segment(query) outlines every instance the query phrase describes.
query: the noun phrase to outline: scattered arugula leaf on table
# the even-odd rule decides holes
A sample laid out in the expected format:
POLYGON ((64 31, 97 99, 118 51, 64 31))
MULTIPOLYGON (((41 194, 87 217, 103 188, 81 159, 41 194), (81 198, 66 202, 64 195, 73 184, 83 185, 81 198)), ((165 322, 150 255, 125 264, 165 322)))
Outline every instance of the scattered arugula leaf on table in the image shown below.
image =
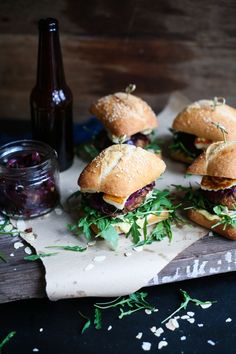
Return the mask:
POLYGON ((86 316, 79 311, 80 316, 86 320, 86 321, 83 326, 81 332, 82 335, 91 325, 91 320, 86 316))
POLYGON ((215 303, 217 301, 203 301, 193 298, 184 290, 180 289, 180 292, 183 298, 183 301, 182 301, 180 306, 172 313, 160 323, 164 323, 174 316, 177 313, 183 309, 186 310, 189 303, 191 302, 198 306, 199 305, 203 305, 215 303))
POLYGON ((0 354, 2 353, 2 348, 14 337, 16 333, 15 331, 11 331, 0 343, 0 354))
POLYGON ((1 251, 0 252, 0 260, 6 263, 7 263, 6 257, 4 253, 1 251))

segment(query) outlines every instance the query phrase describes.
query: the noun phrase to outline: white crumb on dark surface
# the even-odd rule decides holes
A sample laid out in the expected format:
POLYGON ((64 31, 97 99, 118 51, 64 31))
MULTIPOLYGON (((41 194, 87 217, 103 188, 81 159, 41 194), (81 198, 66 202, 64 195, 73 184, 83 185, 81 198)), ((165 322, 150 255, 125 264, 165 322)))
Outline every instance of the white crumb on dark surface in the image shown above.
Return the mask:
POLYGON ((171 330, 172 331, 173 331, 178 328, 179 328, 179 324, 177 320, 173 318, 171 318, 165 325, 167 329, 171 330))
POLYGON ((150 328, 150 331, 154 333, 154 331, 155 333, 157 329, 156 326, 154 326, 150 328))
POLYGON ((27 246, 27 248, 26 246, 24 250, 26 254, 31 255, 32 253, 31 249, 29 249, 31 248, 27 246))
POLYGON ((145 309, 145 313, 148 315, 151 315, 152 313, 152 311, 148 309, 145 309))
POLYGON ((24 244, 21 242, 15 242, 14 244, 14 248, 16 249, 20 249, 18 248, 24 247, 24 244))
POLYGON ((139 332, 136 336, 137 339, 141 339, 143 334, 142 332, 139 332))
POLYGON ((164 331, 162 327, 159 327, 154 333, 155 336, 160 337, 161 335, 162 333, 163 335, 164 331))
POLYGON ((112 326, 110 324, 107 329, 109 332, 112 328, 112 326))
POLYGON ((200 306, 204 309, 206 309, 212 306, 212 303, 206 303, 204 304, 200 304, 200 306))
POLYGON ((181 319, 185 320, 186 318, 186 320, 190 318, 190 316, 188 315, 184 315, 180 317, 182 318, 181 319))
POLYGON ((197 327, 203 327, 205 325, 201 323, 197 325, 199 326, 197 327))
POLYGON ((151 343, 149 342, 143 342, 142 345, 142 349, 145 351, 149 351, 151 348, 151 343))
POLYGON ((182 341, 186 340, 186 336, 181 336, 180 340, 182 341))
POLYGON ((39 331, 40 333, 43 332, 43 328, 40 328, 39 331))
POLYGON ((215 342, 211 340, 209 340, 206 342, 210 345, 215 346, 215 342))
POLYGON ((188 322, 192 324, 196 321, 195 320, 194 318, 190 318, 186 320, 188 321, 188 322))
POLYGON ((190 311, 188 311, 187 314, 188 316, 192 317, 196 314, 194 312, 190 311))
POLYGON ((167 346, 168 344, 169 343, 165 340, 161 340, 158 344, 158 348, 159 350, 162 349, 162 348, 167 346))
POLYGON ((8 232, 12 231, 13 227, 11 224, 9 224, 5 226, 4 229, 5 232, 8 232))
POLYGON ((11 252, 10 257, 14 257, 14 253, 12 253, 11 252))
POLYGON ((232 322, 232 319, 230 317, 226 319, 225 322, 230 323, 228 322, 232 322))
POLYGON ((39 349, 37 348, 33 348, 33 350, 31 351, 35 352, 39 352, 39 349))

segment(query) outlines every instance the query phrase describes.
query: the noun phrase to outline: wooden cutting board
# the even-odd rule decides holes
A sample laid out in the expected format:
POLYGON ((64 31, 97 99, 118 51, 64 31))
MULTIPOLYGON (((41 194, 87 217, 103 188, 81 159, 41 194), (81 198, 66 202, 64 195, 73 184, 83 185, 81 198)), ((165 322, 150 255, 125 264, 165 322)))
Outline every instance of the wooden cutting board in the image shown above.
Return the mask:
MULTIPOLYGON (((236 242, 222 238, 216 235, 212 236, 207 235, 186 249, 171 262, 155 277, 149 281, 148 286, 206 276, 236 270, 236 242)), ((37 298, 46 297, 45 286, 44 268, 41 261, 39 260, 33 262, 25 261, 24 258, 26 254, 24 250, 28 244, 17 237, 0 235, 0 250, 6 255, 7 263, 0 261, 0 303, 24 299, 37 298), (14 242, 21 241, 25 246, 18 249, 14 249, 14 242)))

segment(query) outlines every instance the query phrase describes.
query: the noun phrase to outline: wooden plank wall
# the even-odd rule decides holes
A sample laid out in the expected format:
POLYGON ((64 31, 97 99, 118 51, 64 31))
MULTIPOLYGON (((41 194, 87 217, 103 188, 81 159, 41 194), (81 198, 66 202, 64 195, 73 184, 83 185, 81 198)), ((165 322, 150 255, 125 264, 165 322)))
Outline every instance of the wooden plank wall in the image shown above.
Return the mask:
POLYGON ((136 93, 148 101, 157 112, 161 109, 172 91, 179 90, 193 99, 216 96, 234 97, 236 90, 236 4, 235 0, 113 0, 63 0, 53 1, 9 0, 0 2, 0 118, 9 118, 29 119, 29 93, 35 82, 37 47, 37 20, 43 17, 55 17, 59 19, 66 77, 74 95, 74 116, 76 120, 84 120, 88 115, 88 107, 93 100, 102 95, 121 90, 130 82, 137 84, 136 93))

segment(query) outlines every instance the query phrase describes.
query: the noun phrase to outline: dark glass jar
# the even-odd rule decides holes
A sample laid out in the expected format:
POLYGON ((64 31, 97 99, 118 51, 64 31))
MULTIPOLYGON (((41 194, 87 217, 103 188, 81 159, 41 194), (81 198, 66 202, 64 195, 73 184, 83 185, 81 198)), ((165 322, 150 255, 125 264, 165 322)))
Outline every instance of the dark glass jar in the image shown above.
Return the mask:
POLYGON ((36 84, 31 93, 30 100, 31 111, 32 131, 33 139, 39 140, 48 144, 57 151, 58 155, 60 170, 64 171, 72 165, 74 152, 73 141, 73 125, 72 110, 73 100, 71 91, 66 82, 65 78, 59 37, 58 20, 49 18, 39 20, 39 33, 38 56, 37 79, 36 84))
POLYGON ((13 218, 20 219, 25 219, 39 216, 49 212, 60 202, 59 187, 59 172, 57 156, 56 152, 48 144, 33 140, 20 140, 3 145, 0 149, 0 208, 1 212, 13 218))

